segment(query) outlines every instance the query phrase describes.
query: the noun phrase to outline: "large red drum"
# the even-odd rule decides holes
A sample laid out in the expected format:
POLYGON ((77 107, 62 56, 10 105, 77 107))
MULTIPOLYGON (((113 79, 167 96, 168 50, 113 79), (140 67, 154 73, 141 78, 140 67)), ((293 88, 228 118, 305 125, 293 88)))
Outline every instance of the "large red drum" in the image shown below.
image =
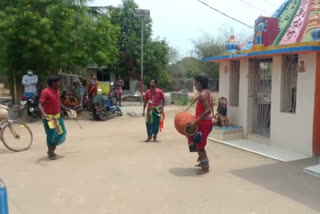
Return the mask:
POLYGON ((198 130, 198 127, 195 127, 195 129, 190 129, 189 125, 194 119, 195 121, 195 116, 187 112, 180 112, 176 114, 174 121, 175 127, 180 134, 187 136, 191 136, 195 135, 198 130))

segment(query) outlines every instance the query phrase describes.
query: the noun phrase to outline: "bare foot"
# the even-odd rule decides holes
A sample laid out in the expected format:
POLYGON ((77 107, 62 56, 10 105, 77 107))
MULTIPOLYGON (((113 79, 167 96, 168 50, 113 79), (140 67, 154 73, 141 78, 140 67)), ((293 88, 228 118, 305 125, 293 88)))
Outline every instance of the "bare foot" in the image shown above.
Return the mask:
POLYGON ((157 136, 154 136, 153 139, 154 142, 159 142, 157 140, 157 136))
POLYGON ((200 169, 197 173, 198 175, 202 175, 208 173, 209 173, 209 168, 204 168, 200 169))
POLYGON ((48 158, 51 160, 57 160, 57 155, 53 152, 48 152, 48 158))
POLYGON ((57 154, 53 151, 48 152, 50 151, 47 152, 48 156, 57 156, 57 154))
POLYGON ((200 163, 198 164, 196 164, 195 167, 202 167, 202 164, 200 163))
POLYGON ((150 142, 151 140, 151 138, 149 138, 144 141, 145 142, 150 142))

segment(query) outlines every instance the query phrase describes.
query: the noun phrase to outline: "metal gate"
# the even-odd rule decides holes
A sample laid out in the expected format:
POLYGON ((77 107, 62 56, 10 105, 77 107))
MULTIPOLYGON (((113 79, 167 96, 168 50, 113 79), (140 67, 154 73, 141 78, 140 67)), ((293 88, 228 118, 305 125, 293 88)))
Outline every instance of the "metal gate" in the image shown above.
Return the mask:
POLYGON ((252 129, 254 134, 266 137, 270 137, 271 107, 271 97, 272 75, 272 59, 260 59, 255 61, 254 68, 252 77, 252 81, 253 97, 254 98, 253 105, 253 125, 252 129))

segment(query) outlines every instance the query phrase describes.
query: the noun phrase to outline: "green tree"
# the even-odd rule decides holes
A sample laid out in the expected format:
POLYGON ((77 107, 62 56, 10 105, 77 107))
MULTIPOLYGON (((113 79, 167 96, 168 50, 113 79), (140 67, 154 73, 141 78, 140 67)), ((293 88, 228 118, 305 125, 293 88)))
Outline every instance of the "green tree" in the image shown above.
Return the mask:
MULTIPOLYGON (((125 78, 131 78, 140 79, 141 61, 141 17, 136 16, 136 10, 139 6, 132 0, 123 0, 120 7, 111 9, 110 14, 112 24, 116 25, 120 27, 120 32, 118 42, 119 58, 119 62, 114 66, 114 70, 119 74, 125 78)), ((148 83, 150 78, 156 78, 163 84, 168 83, 169 79, 167 72, 169 47, 165 41, 157 39, 153 40, 151 37, 152 33, 152 21, 150 17, 146 17, 144 20, 143 32, 144 34, 143 38, 144 42, 144 84, 148 83)))
MULTIPOLYGON (((141 21, 140 17, 136 16, 135 10, 139 6, 132 0, 123 0, 122 5, 116 8, 111 9, 110 14, 112 24, 116 25, 120 27, 120 32, 118 40, 118 44, 119 56, 120 60, 116 66, 115 70, 120 74, 125 77, 129 77, 137 78, 139 77, 138 73, 140 68, 139 60, 141 57, 141 21)), ((151 37, 151 18, 145 18, 144 23, 144 41, 145 45, 150 39, 151 37)))
POLYGON ((30 0, 20 1, 18 0, 0 1, 0 18, 2 21, 0 25, 0 36, 4 42, 6 48, 1 56, 4 58, 2 67, 8 72, 13 72, 20 76, 28 68, 34 68, 42 74, 46 74, 50 71, 54 70, 58 70, 66 57, 66 52, 68 48, 69 33, 72 29, 73 25, 72 18, 75 13, 75 8, 72 2, 64 1, 48 1, 44 0, 40 1, 30 0))
POLYGON ((148 42, 145 47, 145 53, 144 80, 147 85, 151 79, 155 79, 159 81, 159 85, 160 87, 164 87, 169 84, 170 80, 170 77, 168 72, 169 56, 169 47, 166 41, 158 39, 158 40, 148 42))
POLYGON ((70 32, 71 43, 70 46, 72 47, 69 52, 69 58, 65 61, 69 64, 63 67, 69 68, 71 66, 79 66, 84 67, 88 65, 94 63, 100 66, 111 66, 118 62, 118 51, 117 47, 119 31, 119 27, 112 25, 110 20, 107 15, 108 14, 100 13, 95 14, 95 16, 91 18, 85 14, 88 12, 86 8, 82 8, 83 12, 77 14, 75 18, 75 29, 70 32))
POLYGON ((112 25, 107 15, 103 14, 96 17, 90 16, 88 10, 83 4, 87 1, 81 0, 5 0, 0 2, 0 40, 2 44, 0 51, 0 61, 1 71, 19 82, 26 69, 33 68, 41 78, 45 77, 50 73, 55 73, 59 71, 74 72, 78 69, 94 62, 101 65, 114 64, 117 60, 117 42, 119 29, 112 25))
MULTIPOLYGON (((211 37, 205 35, 203 37, 196 41, 194 41, 194 51, 199 60, 203 58, 221 55, 225 52, 225 45, 221 40, 217 38, 211 37)), ((199 68, 198 68, 201 73, 206 73, 210 78, 214 79, 218 79, 219 71, 219 66, 217 63, 199 62, 199 68)))
MULTIPOLYGON (((214 36, 205 34, 197 40, 193 41, 194 45, 194 49, 193 51, 195 55, 198 59, 221 55, 225 53, 225 46, 227 42, 231 36, 235 36, 240 45, 248 42, 251 38, 247 31, 241 32, 236 32, 232 26, 226 26, 221 28, 218 35, 214 36)), ((219 79, 219 66, 217 63, 207 62, 200 62, 199 69, 202 73, 206 73, 210 78, 215 79, 219 79)))
POLYGON ((197 59, 199 58, 191 57, 186 57, 181 60, 176 62, 176 63, 169 66, 169 72, 171 77, 172 75, 172 78, 183 79, 192 79, 194 75, 200 73, 201 71, 201 60, 197 59))
POLYGON ((176 48, 170 47, 169 48, 169 64, 172 64, 170 65, 177 63, 177 61, 178 61, 180 57, 179 52, 176 48))

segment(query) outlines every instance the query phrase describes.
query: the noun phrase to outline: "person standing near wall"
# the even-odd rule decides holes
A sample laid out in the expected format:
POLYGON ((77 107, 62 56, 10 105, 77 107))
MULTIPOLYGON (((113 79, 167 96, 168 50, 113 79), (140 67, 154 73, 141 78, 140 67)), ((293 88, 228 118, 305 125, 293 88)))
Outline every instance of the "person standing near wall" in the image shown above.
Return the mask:
POLYGON ((98 91, 98 82, 96 76, 93 74, 91 74, 89 79, 88 80, 87 85, 88 83, 88 96, 90 105, 90 109, 92 108, 93 100, 93 98, 97 95, 98 91))
POLYGON ((119 103, 119 106, 121 106, 122 93, 122 89, 124 85, 124 81, 121 78, 121 76, 118 76, 116 80, 116 90, 115 90, 118 103, 119 103))
POLYGON ((22 83, 24 87, 24 92, 27 96, 27 94, 31 96, 36 96, 37 94, 37 90, 38 78, 37 74, 36 76, 30 68, 28 71, 27 69, 27 74, 23 76, 22 81, 22 83))

